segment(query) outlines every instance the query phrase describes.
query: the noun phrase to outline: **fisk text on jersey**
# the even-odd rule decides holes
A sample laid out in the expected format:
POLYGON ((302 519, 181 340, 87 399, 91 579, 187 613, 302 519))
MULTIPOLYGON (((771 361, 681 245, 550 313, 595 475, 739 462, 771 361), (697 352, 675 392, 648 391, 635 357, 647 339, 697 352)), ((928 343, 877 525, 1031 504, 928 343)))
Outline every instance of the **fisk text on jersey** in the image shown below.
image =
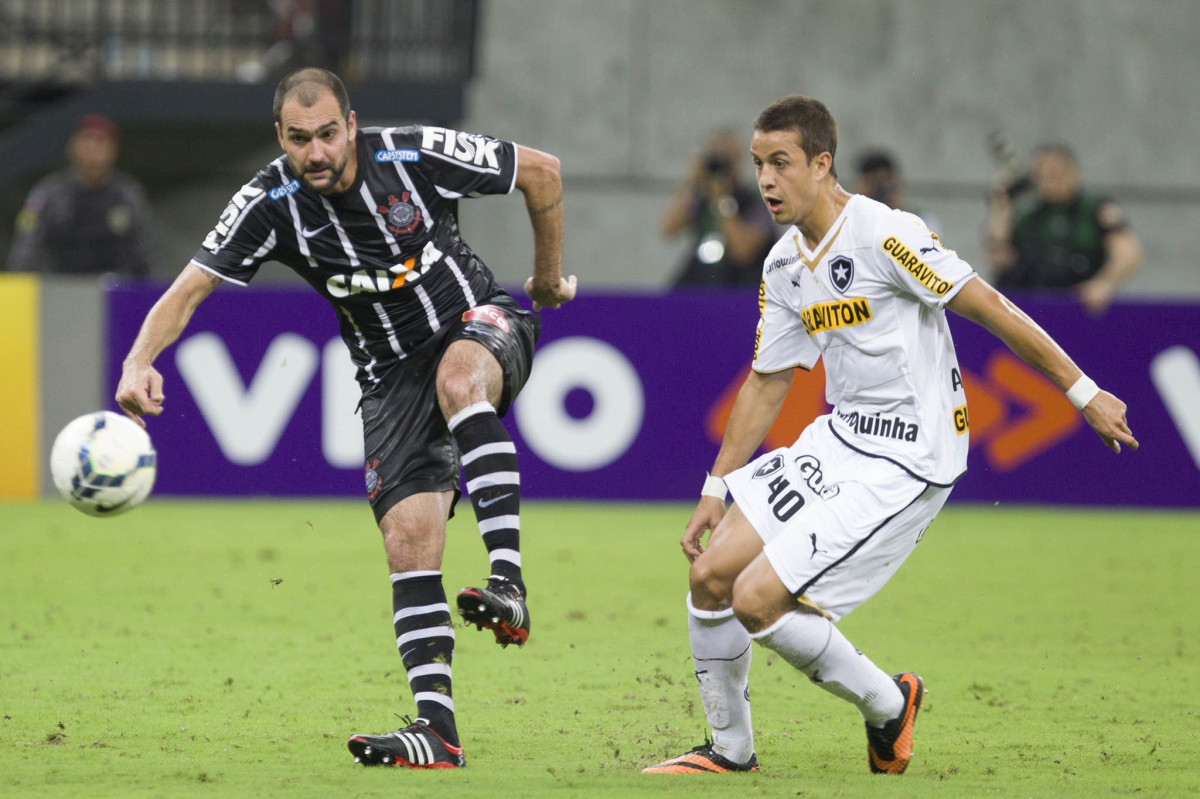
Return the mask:
POLYGON ((478 135, 432 126, 425 126, 422 131, 422 142, 421 149, 432 152, 438 152, 462 162, 498 171, 500 167, 497 154, 501 144, 498 140, 491 139, 478 135))

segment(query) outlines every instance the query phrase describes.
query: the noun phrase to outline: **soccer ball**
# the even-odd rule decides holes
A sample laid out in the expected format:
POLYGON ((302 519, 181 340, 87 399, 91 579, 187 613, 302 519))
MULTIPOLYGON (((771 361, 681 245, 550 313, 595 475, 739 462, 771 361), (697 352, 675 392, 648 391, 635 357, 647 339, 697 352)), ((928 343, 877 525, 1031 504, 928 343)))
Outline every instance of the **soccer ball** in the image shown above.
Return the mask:
POLYGON ((89 515, 100 517, 122 513, 140 504, 150 493, 156 474, 156 453, 146 431, 126 417, 109 411, 98 411, 75 419, 65 426, 55 439, 50 456, 50 465, 53 481, 58 491, 72 506, 89 515))

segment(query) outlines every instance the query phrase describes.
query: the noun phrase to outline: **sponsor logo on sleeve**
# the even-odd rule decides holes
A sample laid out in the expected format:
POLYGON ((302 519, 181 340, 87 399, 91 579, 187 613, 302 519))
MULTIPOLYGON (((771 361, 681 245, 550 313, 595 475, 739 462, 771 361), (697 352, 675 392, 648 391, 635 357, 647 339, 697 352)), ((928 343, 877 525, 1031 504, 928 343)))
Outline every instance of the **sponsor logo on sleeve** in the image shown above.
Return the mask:
POLYGON ((815 333, 858 325, 873 318, 869 302, 866 298, 853 298, 845 300, 839 300, 815 304, 802 309, 801 319, 807 332, 811 336, 815 333))
POLYGON ((762 335, 765 322, 766 296, 766 283, 765 278, 760 280, 758 294, 758 305, 760 317, 757 323, 756 328, 753 351, 753 360, 757 360, 762 341, 762 335))
POLYGON ((412 149, 389 149, 375 151, 374 160, 380 163, 405 162, 416 162, 420 160, 420 151, 412 149))
POLYGON ((969 422, 968 418, 967 405, 965 404, 953 409, 953 422, 956 433, 960 435, 967 432, 969 428, 969 422))
POLYGON ((767 263, 764 269, 764 276, 769 275, 778 270, 795 264, 799 259, 799 255, 790 255, 777 258, 767 263))
POLYGON ((945 252, 947 251, 938 234, 932 230, 926 229, 927 234, 930 236, 931 242, 930 246, 919 248, 919 254, 924 255, 933 252, 945 252))
POLYGON ((508 333, 510 329, 509 322, 502 310, 493 305, 483 305, 470 309, 462 314, 462 319, 465 323, 474 321, 486 323, 500 328, 503 332, 508 333))
POLYGON ((267 192, 271 200, 278 200, 293 194, 300 189, 300 180, 293 180, 285 184, 276 187, 267 192))
POLYGON ((904 244, 894 236, 889 236, 883 241, 882 248, 895 262, 909 273, 922 285, 938 296, 943 296, 955 285, 937 274, 904 244))
POLYGON ((501 142, 484 136, 433 126, 425 126, 422 131, 422 142, 421 149, 453 158, 463 163, 496 171, 500 170, 498 155, 501 142))

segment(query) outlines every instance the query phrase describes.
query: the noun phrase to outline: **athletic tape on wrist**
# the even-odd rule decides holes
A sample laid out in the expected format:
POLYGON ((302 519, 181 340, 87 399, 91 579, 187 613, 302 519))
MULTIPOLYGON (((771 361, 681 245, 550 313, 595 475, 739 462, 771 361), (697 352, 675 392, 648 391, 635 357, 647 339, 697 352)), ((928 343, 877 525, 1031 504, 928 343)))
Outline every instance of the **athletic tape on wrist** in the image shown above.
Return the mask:
POLYGON ((1101 391, 1095 381, 1083 374, 1067 391, 1066 395, 1068 399, 1077 409, 1081 410, 1101 391))
POLYGON ((700 495, 719 499, 723 502, 728 498, 728 490, 723 478, 708 474, 706 478, 700 495))

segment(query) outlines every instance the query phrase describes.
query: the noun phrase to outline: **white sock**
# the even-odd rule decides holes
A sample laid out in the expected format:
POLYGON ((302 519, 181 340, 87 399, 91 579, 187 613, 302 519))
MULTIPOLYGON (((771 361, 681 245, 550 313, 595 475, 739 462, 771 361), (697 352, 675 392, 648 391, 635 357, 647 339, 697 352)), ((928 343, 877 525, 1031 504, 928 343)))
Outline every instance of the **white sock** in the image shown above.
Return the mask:
POLYGON ((825 690, 854 704, 868 723, 879 726, 900 715, 904 708, 904 696, 893 680, 853 646, 829 620, 820 615, 792 610, 769 627, 751 637, 775 652, 825 690))
POLYGON ((690 592, 687 598, 689 636, 702 703, 708 723, 712 729, 714 751, 736 763, 745 763, 754 754, 748 686, 748 678, 752 652, 750 635, 734 615, 731 608, 719 611, 700 610, 693 607, 690 592))

